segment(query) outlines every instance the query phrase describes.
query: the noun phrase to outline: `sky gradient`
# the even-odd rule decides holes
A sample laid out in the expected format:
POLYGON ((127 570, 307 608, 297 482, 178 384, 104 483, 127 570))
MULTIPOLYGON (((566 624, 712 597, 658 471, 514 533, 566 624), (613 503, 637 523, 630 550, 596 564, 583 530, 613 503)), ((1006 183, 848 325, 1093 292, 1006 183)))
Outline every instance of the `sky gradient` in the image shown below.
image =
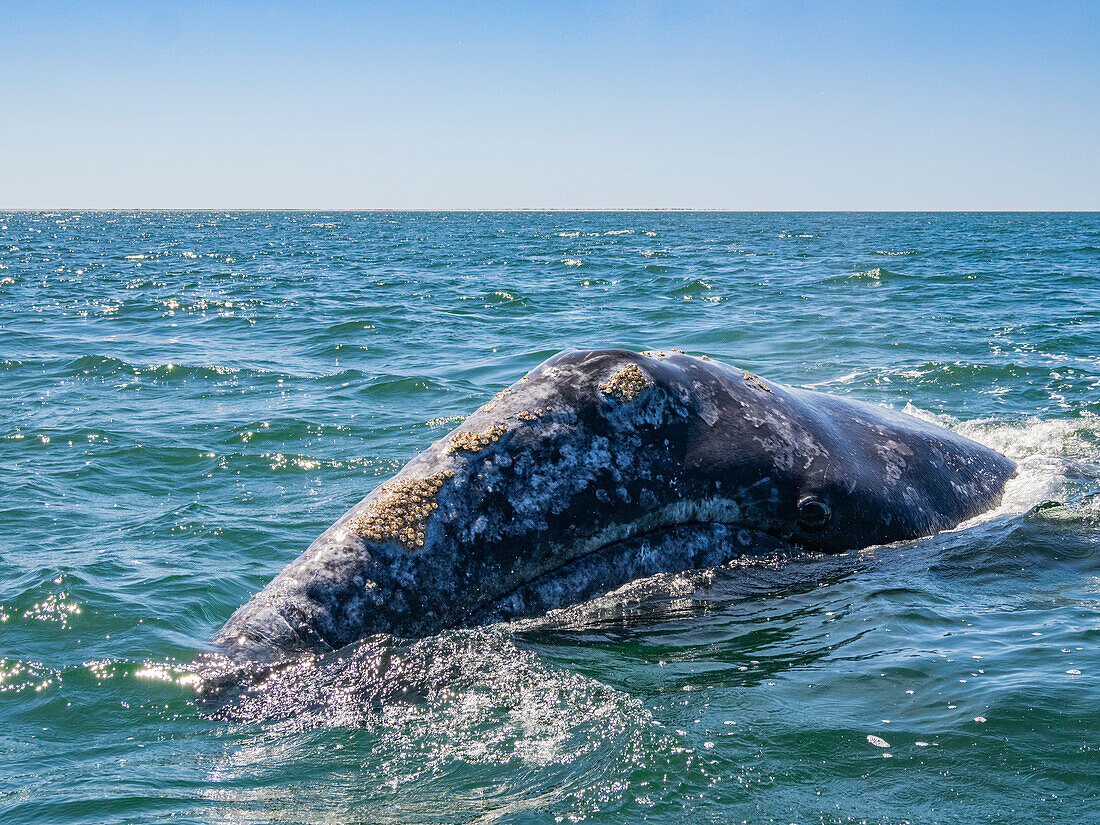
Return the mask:
POLYGON ((1100 3, 983 3, 580 2, 506 3, 18 3, 0 0, 0 208, 703 208, 749 210, 1100 210, 1100 3))

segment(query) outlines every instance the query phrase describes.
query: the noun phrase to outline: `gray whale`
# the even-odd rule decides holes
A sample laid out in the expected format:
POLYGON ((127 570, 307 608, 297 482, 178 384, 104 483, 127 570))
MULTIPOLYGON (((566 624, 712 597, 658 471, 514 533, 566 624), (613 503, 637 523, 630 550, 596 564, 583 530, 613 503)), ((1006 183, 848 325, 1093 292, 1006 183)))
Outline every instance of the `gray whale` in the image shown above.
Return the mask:
POLYGON ((214 641, 219 652, 237 660, 276 660, 300 652, 333 650, 375 633, 420 637, 451 627, 532 615, 589 598, 644 575, 718 565, 741 555, 793 547, 827 554, 923 536, 955 526, 996 505, 1016 465, 998 453, 940 427, 888 409, 775 383, 718 361, 673 353, 600 350, 561 352, 503 391, 353 507, 259 593, 232 615, 214 641))

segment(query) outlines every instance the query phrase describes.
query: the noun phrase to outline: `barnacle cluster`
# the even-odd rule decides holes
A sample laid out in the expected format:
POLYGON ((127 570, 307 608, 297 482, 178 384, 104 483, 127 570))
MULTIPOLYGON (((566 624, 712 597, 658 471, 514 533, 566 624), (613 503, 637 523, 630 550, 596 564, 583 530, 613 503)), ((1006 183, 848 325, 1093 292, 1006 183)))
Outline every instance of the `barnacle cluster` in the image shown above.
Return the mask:
POLYGON ((349 524, 349 528, 361 537, 378 543, 395 542, 410 551, 423 547, 427 522, 433 511, 439 509, 435 497, 445 481, 454 475, 453 471, 445 470, 425 478, 400 478, 387 482, 380 487, 381 494, 367 505, 363 512, 349 524))
POLYGON ((488 431, 481 433, 461 432, 452 436, 447 452, 451 454, 458 452, 476 453, 498 440, 508 428, 505 424, 494 424, 488 431))
POLYGON ((532 410, 523 410, 517 413, 516 417, 521 421, 532 422, 539 420, 544 413, 550 413, 552 409, 550 405, 543 408, 536 408, 532 410))
POLYGON ((485 412, 491 412, 499 402, 513 391, 511 387, 509 387, 502 390, 498 393, 488 402, 480 408, 480 411, 485 412))
POLYGON ((628 364, 610 377, 607 381, 599 386, 600 391, 604 394, 613 398, 620 403, 627 403, 635 400, 650 384, 642 370, 635 364, 628 364))
POLYGON ((768 393, 772 393, 772 391, 764 382, 760 377, 753 373, 748 371, 744 371, 743 380, 751 382, 757 385, 768 393))
POLYGON ((710 361, 711 359, 706 355, 704 354, 700 356, 700 360, 706 361, 710 361))

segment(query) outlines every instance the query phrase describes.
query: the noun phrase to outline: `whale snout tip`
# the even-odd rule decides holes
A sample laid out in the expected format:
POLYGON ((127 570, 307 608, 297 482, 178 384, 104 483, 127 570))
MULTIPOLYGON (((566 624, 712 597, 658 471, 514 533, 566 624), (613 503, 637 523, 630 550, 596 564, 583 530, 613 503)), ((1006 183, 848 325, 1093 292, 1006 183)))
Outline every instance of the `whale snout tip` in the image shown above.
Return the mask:
POLYGON ((252 600, 230 619, 213 641, 212 655, 223 657, 231 661, 270 662, 322 649, 326 646, 307 622, 294 622, 293 611, 279 610, 276 605, 260 600, 252 600))

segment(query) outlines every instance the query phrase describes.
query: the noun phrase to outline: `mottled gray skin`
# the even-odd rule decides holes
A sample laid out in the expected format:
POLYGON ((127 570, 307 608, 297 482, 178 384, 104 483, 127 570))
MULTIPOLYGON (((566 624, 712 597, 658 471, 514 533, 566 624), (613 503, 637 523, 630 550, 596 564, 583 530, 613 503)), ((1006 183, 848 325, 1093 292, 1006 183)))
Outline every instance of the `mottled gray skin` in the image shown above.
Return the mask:
POLYGON ((423 478, 447 469, 454 473, 439 490, 422 549, 368 542, 348 528, 379 491, 357 504, 227 622, 215 641, 221 651, 238 659, 277 659, 298 651, 326 651, 379 632, 415 637, 466 624, 536 614, 604 592, 637 577, 665 571, 714 566, 742 554, 791 546, 830 553, 927 535, 951 527, 996 505, 1015 465, 1000 454, 939 427, 888 409, 769 382, 718 362, 677 354, 653 355, 609 350, 564 352, 541 364, 493 404, 474 413, 455 432, 484 432, 503 422, 509 427, 499 440, 477 453, 448 452, 446 437, 410 461, 397 477, 423 478), (619 402, 600 387, 627 364, 637 364, 650 384, 636 399, 619 402), (543 413, 533 422, 519 416, 534 409, 543 413))

